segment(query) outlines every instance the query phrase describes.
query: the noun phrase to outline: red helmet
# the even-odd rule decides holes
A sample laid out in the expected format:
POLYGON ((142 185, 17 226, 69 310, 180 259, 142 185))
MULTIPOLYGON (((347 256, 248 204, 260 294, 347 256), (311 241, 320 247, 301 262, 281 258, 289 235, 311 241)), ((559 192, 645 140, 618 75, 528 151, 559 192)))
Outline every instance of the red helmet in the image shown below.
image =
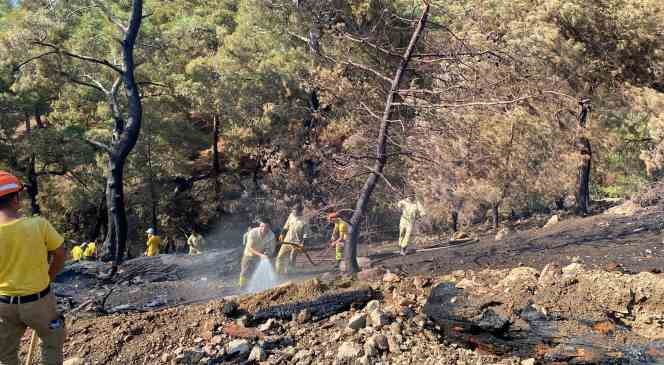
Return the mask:
POLYGON ((23 188, 21 183, 17 177, 5 171, 0 171, 0 197, 2 197, 12 193, 20 192, 23 188))

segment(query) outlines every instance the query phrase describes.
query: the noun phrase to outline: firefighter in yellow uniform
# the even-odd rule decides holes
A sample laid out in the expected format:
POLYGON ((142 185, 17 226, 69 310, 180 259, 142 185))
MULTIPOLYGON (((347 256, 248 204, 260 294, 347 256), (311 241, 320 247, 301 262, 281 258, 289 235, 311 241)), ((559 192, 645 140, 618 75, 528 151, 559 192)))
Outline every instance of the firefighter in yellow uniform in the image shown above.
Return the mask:
POLYGON ((159 236, 155 235, 155 232, 153 228, 149 228, 146 232, 148 236, 147 247, 147 249, 145 255, 148 256, 155 256, 159 254, 159 252, 161 244, 161 239, 159 236))
POLYGON ((83 250, 80 245, 76 245, 72 248, 71 253, 72 261, 75 262, 77 262, 81 260, 83 256, 83 250))
POLYGON ((350 228, 350 224, 345 221, 339 217, 338 213, 335 212, 328 215, 328 220, 335 225, 334 227, 331 239, 330 246, 335 247, 335 259, 336 263, 334 267, 339 268, 344 256, 344 247, 349 237, 350 228))
POLYGON ((189 247, 189 255, 197 255, 202 253, 202 249, 205 244, 205 240, 203 236, 194 229, 192 233, 188 239, 187 243, 189 247))
POLYGON ((85 250, 83 254, 84 258, 87 260, 92 260, 96 259, 96 243, 94 242, 89 242, 86 246, 85 250))
POLYGON ((241 262, 241 270, 239 280, 239 286, 244 287, 255 270, 258 264, 261 259, 268 259, 268 256, 264 252, 273 248, 275 241, 275 234, 271 231, 269 223, 263 220, 258 220, 259 226, 248 231, 244 236, 244 250, 241 262))
POLYGON ((401 255, 406 255, 406 251, 411 239, 416 222, 424 215, 424 210, 421 204, 409 196, 398 202, 397 207, 402 210, 399 228, 399 246, 401 255))
POLYGON ((304 249, 305 241, 309 235, 309 226, 303 216, 303 209, 302 205, 297 205, 289 216, 282 230, 285 234, 282 233, 282 244, 276 259, 276 267, 277 273, 282 274, 292 273, 294 271, 296 259, 299 252, 304 249))

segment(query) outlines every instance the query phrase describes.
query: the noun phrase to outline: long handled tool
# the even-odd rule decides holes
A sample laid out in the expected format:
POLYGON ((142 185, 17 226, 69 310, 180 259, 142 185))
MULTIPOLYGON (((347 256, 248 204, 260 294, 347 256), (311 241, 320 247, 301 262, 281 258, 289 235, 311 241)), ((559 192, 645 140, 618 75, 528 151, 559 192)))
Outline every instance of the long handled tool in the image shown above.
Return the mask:
POLYGON ((32 330, 32 333, 30 343, 26 360, 25 364, 27 365, 31 365, 32 364, 33 356, 37 343, 37 334, 35 330, 32 330))
POLYGON ((304 245, 292 243, 282 242, 282 244, 293 246, 298 251, 303 253, 306 257, 312 266, 316 266, 317 265, 310 256, 309 254, 304 247, 304 245))

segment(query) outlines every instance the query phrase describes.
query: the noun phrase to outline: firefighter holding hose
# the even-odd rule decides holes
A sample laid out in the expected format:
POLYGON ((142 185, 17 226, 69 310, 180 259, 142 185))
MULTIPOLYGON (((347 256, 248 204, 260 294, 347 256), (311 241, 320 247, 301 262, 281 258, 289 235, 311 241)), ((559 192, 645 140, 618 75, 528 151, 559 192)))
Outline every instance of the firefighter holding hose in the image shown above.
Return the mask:
POLYGON ((271 229, 268 221, 264 219, 257 219, 258 223, 258 227, 250 229, 244 236, 244 250, 241 262, 241 270, 239 280, 239 286, 244 287, 255 270, 258 264, 261 259, 268 259, 268 256, 264 253, 266 249, 272 249, 275 243, 275 236, 271 229))

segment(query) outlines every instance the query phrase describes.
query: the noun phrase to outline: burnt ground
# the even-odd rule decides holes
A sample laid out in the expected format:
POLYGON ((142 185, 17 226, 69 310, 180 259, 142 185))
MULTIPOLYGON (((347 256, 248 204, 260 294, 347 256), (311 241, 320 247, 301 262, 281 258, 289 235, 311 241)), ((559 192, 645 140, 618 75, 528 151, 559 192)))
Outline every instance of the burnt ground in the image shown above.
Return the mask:
MULTIPOLYGON (((416 241, 419 252, 404 257, 395 254, 397 248, 395 241, 362 246, 359 249, 361 256, 370 256, 372 266, 381 266, 402 276, 400 284, 378 278, 374 285, 404 327, 402 348, 383 353, 383 363, 427 363, 426 360, 439 359, 454 353, 455 358, 445 364, 480 355, 450 345, 448 339, 442 342, 439 330, 423 329, 419 315, 409 319, 405 306, 420 314, 430 289, 421 290, 424 282, 437 283, 452 278, 465 292, 483 299, 493 288, 501 289, 488 297, 497 298, 502 294, 501 305, 512 308, 527 298, 523 293, 533 293, 530 287, 518 291, 522 283, 537 282, 538 270, 551 262, 564 266, 572 261, 582 261, 585 267, 613 270, 622 265, 624 271, 652 271, 664 268, 661 229, 663 211, 651 207, 629 217, 601 214, 585 218, 568 217, 550 228, 537 228, 546 222, 548 216, 515 224, 515 232, 496 242, 491 231, 470 232, 479 236, 480 241, 452 246, 444 238, 419 236, 416 241), (506 282, 498 286, 494 281, 506 282)), ((191 349, 223 358, 224 346, 234 337, 223 334, 222 327, 234 323, 234 319, 224 317, 222 307, 227 300, 238 300, 241 307, 252 313, 258 307, 314 297, 329 290, 347 288, 357 283, 351 280, 322 285, 314 279, 313 284, 288 286, 234 299, 226 296, 240 293, 236 285, 240 249, 212 251, 197 257, 162 255, 156 258, 141 258, 130 261, 119 275, 123 279, 113 284, 101 284, 84 273, 95 271, 94 262, 84 264, 63 277, 55 290, 72 302, 66 320, 71 333, 66 344, 67 357, 80 356, 87 364, 122 363, 123 364, 171 363, 174 358, 191 349), (90 300, 97 303, 106 297, 101 312, 93 305, 78 310, 70 310, 90 300)), ((595 320, 592 324, 606 319, 606 304, 616 302, 616 313, 622 313, 624 303, 633 303, 633 293, 650 291, 660 286, 658 276, 647 277, 658 282, 635 291, 633 285, 643 285, 640 276, 634 280, 619 273, 597 272, 591 275, 581 272, 578 280, 553 280, 569 286, 559 293, 569 293, 561 299, 543 290, 540 296, 531 298, 556 313, 567 314, 572 319, 577 314, 565 311, 586 311, 581 317, 595 320), (606 289, 606 299, 600 295, 592 307, 585 298, 591 298, 599 287, 606 289), (605 285, 597 285, 597 280, 604 279, 605 285)), ((298 354, 309 351, 312 359, 306 363, 333 363, 341 340, 361 344, 372 332, 350 332, 344 327, 355 311, 342 313, 341 328, 333 320, 299 325, 296 321, 280 324, 286 328, 281 335, 291 335, 297 344, 269 353, 277 359, 269 363, 295 363, 298 354)), ((298 259, 300 270, 297 275, 282 280, 300 281, 311 276, 318 276, 332 268, 333 252, 325 247, 312 250, 311 255, 318 264, 313 268, 303 256, 298 259)), ((655 326, 660 319, 635 315, 634 323, 655 326)), ((651 313, 661 313, 656 295, 653 296, 651 313)), ((649 344, 640 337, 632 340, 636 344, 649 344)), ((581 326, 572 327, 570 334, 580 333, 581 326)), ((556 354, 559 349, 544 349, 546 354, 556 354)), ((628 314, 636 308, 633 304, 626 304, 628 314)), ((466 363, 496 363, 476 359, 466 363)), ((24 354, 29 338, 23 339, 24 354)), ((651 327, 633 327, 644 332, 651 327)), ((527 352, 528 356, 536 356, 536 351, 527 352)), ((382 333, 391 336, 385 327, 382 333)))
POLYGON ((664 211, 652 206, 628 217, 605 214, 600 214, 584 218, 570 217, 551 227, 545 228, 532 228, 510 234, 500 241, 496 241, 492 233, 480 233, 478 242, 450 246, 440 241, 441 248, 426 250, 437 240, 421 238, 417 245, 418 250, 424 248, 425 252, 417 252, 404 257, 394 254, 397 249, 395 242, 386 243, 368 250, 373 263, 402 274, 443 274, 458 270, 479 270, 487 268, 509 268, 522 265, 542 269, 547 263, 568 264, 572 261, 582 261, 586 266, 600 268, 620 266, 626 271, 633 272, 664 270, 664 249, 662 229, 664 225, 664 211))

